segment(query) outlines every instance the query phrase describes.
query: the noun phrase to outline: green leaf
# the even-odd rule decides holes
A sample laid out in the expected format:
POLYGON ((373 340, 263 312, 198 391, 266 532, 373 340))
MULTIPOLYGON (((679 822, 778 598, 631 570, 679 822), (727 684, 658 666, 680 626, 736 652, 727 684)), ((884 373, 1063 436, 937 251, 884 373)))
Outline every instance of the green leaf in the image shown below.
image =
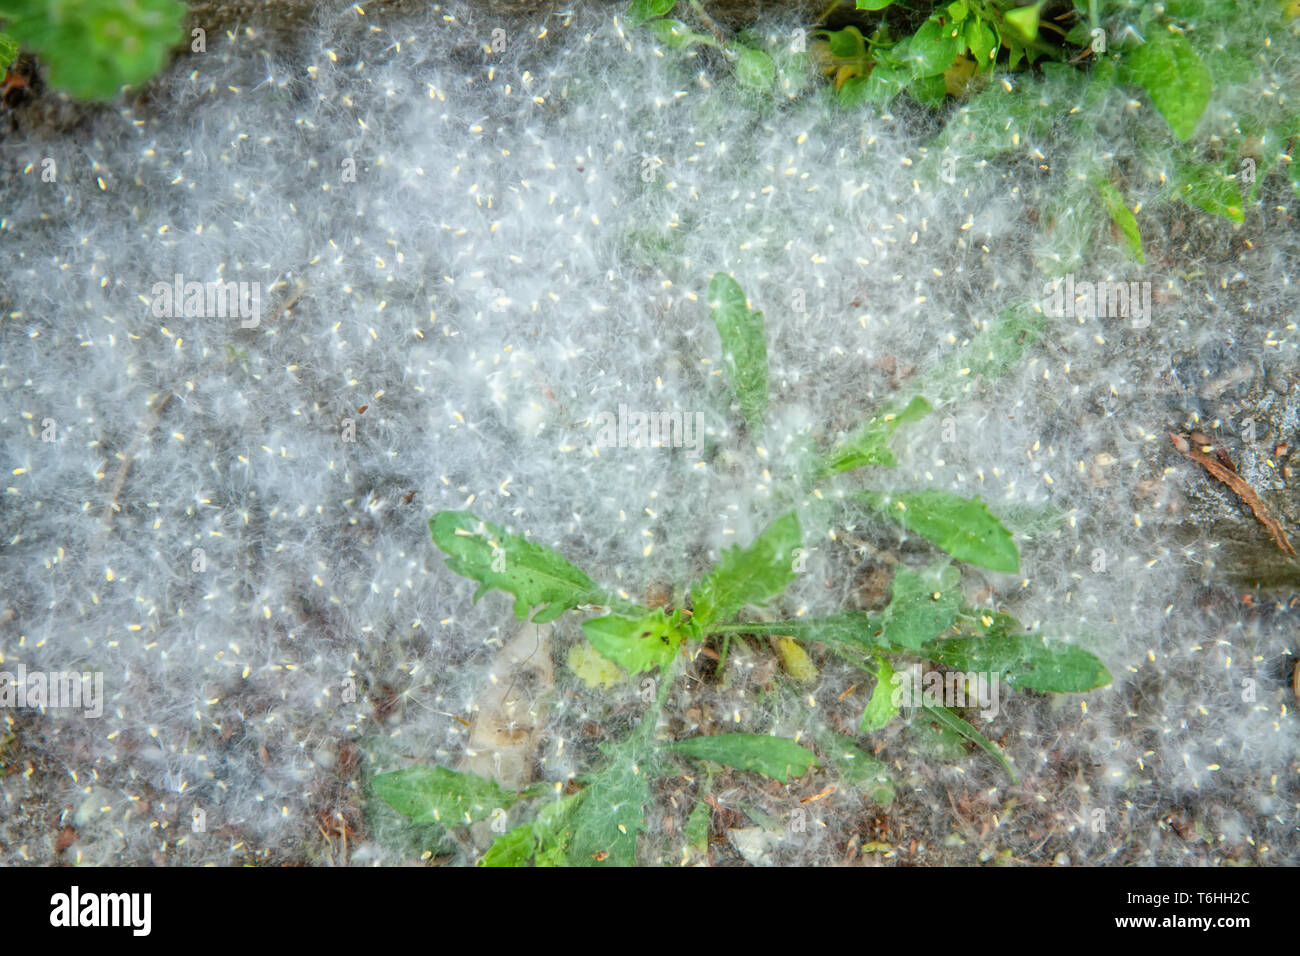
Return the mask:
POLYGON ((1049 642, 1034 633, 1000 636, 960 637, 935 641, 926 648, 927 656, 946 667, 956 670, 998 674, 1014 687, 1045 692, 1079 693, 1105 686, 1111 682, 1111 674, 1098 658, 1082 648, 1057 642, 1049 642))
POLYGON ((848 92, 850 86, 856 81, 850 80, 841 91, 841 102, 870 102, 882 105, 886 105, 896 97, 913 77, 910 70, 906 65, 896 65, 878 62, 865 81, 865 86, 855 88, 852 94, 848 92))
POLYGON ((1002 637, 1024 633, 1024 628, 1016 618, 1004 612, 979 608, 963 607, 953 628, 954 635, 977 637, 1002 637))
POLYGON ((460 773, 440 766, 430 767, 415 767, 378 775, 373 779, 374 793, 396 810, 417 823, 439 823, 445 826, 465 825, 489 818, 498 809, 506 809, 516 801, 518 795, 501 789, 494 781, 468 773, 460 773))
POLYGON ((942 106, 947 96, 947 87, 945 78, 943 74, 937 74, 925 77, 914 78, 908 86, 908 91, 917 102, 925 106, 936 108, 942 106))
POLYGON ((1189 204, 1215 215, 1240 223, 1244 222, 1242 199, 1236 181, 1213 167, 1201 167, 1193 169, 1180 169, 1179 196, 1189 204))
POLYGON ((520 867, 530 861, 536 852, 537 840, 533 824, 529 822, 516 827, 498 837, 479 860, 477 865, 485 867, 520 867))
POLYGON ((866 465, 896 466, 896 461, 888 446, 888 441, 901 425, 921 419, 932 410, 930 403, 920 396, 916 396, 899 412, 894 405, 869 419, 853 436, 836 446, 827 456, 823 465, 823 473, 838 473, 866 465))
POLYGON ((1041 1, 1033 6, 1020 7, 1008 10, 1003 13, 1004 20, 1012 27, 1017 39, 1022 43, 1028 44, 1034 42, 1038 36, 1040 17, 1040 10, 1043 5, 1041 1))
POLYGON ((845 611, 837 614, 821 617, 769 622, 749 622, 744 624, 727 626, 726 631, 745 633, 790 636, 802 641, 817 641, 846 651, 865 655, 899 650, 883 641, 883 628, 880 617, 861 611, 845 611))
POLYGON ((482 583, 472 599, 476 602, 487 590, 500 589, 515 596, 514 613, 519 620, 526 619, 531 608, 546 604, 532 619, 536 624, 553 620, 565 611, 583 605, 603 602, 603 593, 587 576, 556 553, 462 511, 441 511, 430 520, 431 534, 436 545, 447 554, 447 564, 454 572, 482 583))
MULTIPOLYGON (((735 49, 738 55, 735 65, 735 74, 738 82, 743 86, 754 90, 765 91, 770 89, 776 78, 776 67, 770 56, 763 51, 747 47, 740 47, 735 49)), ((766 347, 764 342, 763 358, 766 363, 766 347)))
POLYGON ((742 289, 730 275, 720 272, 713 275, 708 292, 711 315, 721 337, 724 363, 730 380, 749 428, 756 433, 761 431, 766 415, 769 397, 768 388, 768 360, 765 330, 761 312, 750 312, 742 289))
POLYGON ((185 38, 181 28, 187 13, 184 4, 173 0, 8 0, 3 11, 6 32, 19 46, 39 54, 46 67, 50 85, 83 99, 100 99, 114 96, 124 84, 140 84, 157 73, 166 62, 172 46, 185 38))
POLYGON ((852 108, 871 101, 871 82, 868 77, 856 76, 847 80, 841 87, 838 94, 838 98, 842 106, 846 108, 852 108))
POLYGON ((661 607, 644 616, 635 618, 612 614, 583 621, 582 628, 591 644, 601 656, 621 666, 632 674, 667 666, 680 646, 684 636, 679 613, 669 618, 661 607))
POLYGON ((977 745, 999 761, 1011 778, 1013 784, 1019 782, 1011 766, 999 749, 968 722, 946 707, 934 707, 923 705, 922 709, 925 716, 934 720, 944 728, 956 733, 977 745))
POLYGON ((695 623, 705 629, 712 622, 728 619, 748 605, 761 605, 780 595, 795 578, 795 551, 801 547, 803 535, 797 515, 791 512, 775 520, 748 548, 734 547, 725 550, 719 565, 691 588, 695 623))
POLYGON ((610 748, 611 763, 596 774, 584 789, 571 820, 571 835, 568 840, 565 858, 570 866, 635 866, 638 834, 645 830, 644 807, 650 800, 649 769, 636 762, 632 746, 624 744, 610 748))
POLYGON ((539 867, 563 866, 566 862, 565 851, 571 836, 570 822, 583 794, 579 793, 544 803, 530 822, 518 826, 497 838, 478 862, 479 867, 513 867, 524 866, 531 860, 539 867))
POLYGON ((1097 177, 1096 184, 1098 191, 1112 219, 1125 237, 1130 252, 1139 263, 1145 264, 1145 258, 1140 230, 1134 215, 1124 202, 1123 198, 1115 187, 1103 178, 1097 177))
POLYGON ((828 731, 819 737, 819 744, 825 752, 827 759, 835 767, 844 783, 866 790, 872 800, 883 805, 891 803, 895 796, 893 784, 886 765, 857 746, 853 740, 843 735, 828 731))
POLYGON ((949 18, 955 22, 961 22, 967 17, 969 10, 966 0, 954 0, 947 8, 949 18))
POLYGON ((625 14, 629 25, 636 27, 653 18, 665 16, 674 8, 676 0, 633 0, 625 14))
POLYGON ((918 391, 935 397, 937 403, 966 399, 975 381, 993 381, 1013 369, 1042 335, 1048 321, 1046 313, 1035 303, 1021 302, 1004 309, 957 354, 918 376, 914 386, 918 391))
POLYGON ((568 844, 572 836, 571 824, 583 799, 585 790, 575 794, 545 803, 538 811, 532 826, 538 843, 534 863, 539 867, 558 867, 566 865, 568 844))
POLYGON ((926 757, 937 762, 950 763, 962 760, 969 754, 966 747, 967 738, 942 724, 936 719, 922 717, 922 719, 913 719, 906 725, 904 730, 909 746, 913 746, 926 757))
POLYGON ((753 771, 783 783, 787 782, 790 775, 801 776, 818 762, 814 754, 788 738, 743 734, 725 734, 710 736, 689 738, 667 746, 667 750, 698 759, 707 760, 744 770, 753 771))
POLYGON ((995 57, 995 52, 999 45, 997 37, 989 26, 977 20, 968 20, 965 27, 965 37, 966 43, 980 68, 987 68, 995 57))
POLYGON ((915 77, 923 78, 942 74, 953 62, 964 46, 959 30, 950 24, 941 24, 933 18, 926 21, 906 42, 906 61, 915 77))
POLYGON ((878 730, 888 725, 899 714, 899 706, 895 703, 894 668, 887 659, 882 658, 877 673, 877 682, 860 722, 859 730, 863 733, 878 730))
POLYGON ((850 25, 841 30, 832 32, 827 35, 828 46, 832 55, 838 59, 847 60, 860 60, 866 57, 866 48, 864 39, 857 27, 850 25))
POLYGON ((960 575, 956 568, 944 562, 919 571, 900 566, 891 585, 891 600, 881 619, 884 643, 917 650, 953 625, 961 606, 960 575))
POLYGON ((698 800, 692 809, 685 826, 685 842, 688 853, 695 856, 704 856, 708 850, 708 839, 711 822, 712 808, 705 800, 698 800))
POLYGON ((1213 91, 1213 77, 1186 37, 1156 31, 1147 42, 1133 49, 1126 49, 1122 60, 1120 77, 1122 82, 1143 87, 1152 103, 1165 119, 1178 139, 1183 142, 1191 137, 1213 91))
POLYGON ((886 8, 892 4, 894 0, 856 0, 856 9, 860 10, 877 11, 886 8))
POLYGON ((858 498, 944 550, 957 560, 998 571, 1016 573, 1020 566, 1020 556, 1011 534, 978 496, 967 498, 942 490, 926 490, 919 492, 888 494, 876 492, 862 492, 858 498))
POLYGON ((7 69, 13 62, 20 50, 19 43, 3 33, 0 33, 0 69, 7 69))
POLYGON ((695 32, 683 22, 675 19, 657 19, 649 22, 647 26, 655 35, 658 40, 672 49, 682 49, 696 43, 717 46, 717 42, 713 37, 695 32))

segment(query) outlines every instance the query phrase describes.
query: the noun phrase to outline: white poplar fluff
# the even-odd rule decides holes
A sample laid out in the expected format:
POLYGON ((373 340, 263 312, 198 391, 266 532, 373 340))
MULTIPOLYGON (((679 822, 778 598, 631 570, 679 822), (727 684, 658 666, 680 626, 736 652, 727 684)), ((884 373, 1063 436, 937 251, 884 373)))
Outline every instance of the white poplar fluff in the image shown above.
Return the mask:
MULTIPOLYGON (((1115 680, 1086 696, 1004 692, 998 714, 980 727, 1013 761, 1019 787, 983 752, 944 762, 921 750, 899 721, 860 742, 890 764, 899 795, 882 811, 849 786, 804 805, 834 774, 775 795, 740 774, 715 793, 724 806, 781 821, 803 806, 807 827, 737 837, 731 862, 836 863, 854 840, 930 846, 920 862, 1069 858, 1073 863, 1298 862, 1294 607, 1245 608, 1227 585, 1209 515, 1263 552, 1273 546, 1246 510, 1171 447, 1166 432, 1254 416, 1260 437, 1233 445, 1242 475, 1263 489, 1276 479, 1273 442, 1297 439, 1296 199, 1283 177, 1271 178, 1240 228, 1179 204, 1142 217, 1148 265, 1136 265, 1103 223, 1081 236, 1038 215, 1081 153, 1108 170, 1135 163, 1130 131, 1164 122, 1149 106, 1115 92, 1099 111, 1096 142, 1069 137, 1062 116, 991 161, 958 150, 950 179, 918 176, 938 121, 916 108, 843 110, 814 78, 746 98, 713 51, 683 56, 603 3, 512 19, 472 7, 436 6, 406 18, 334 3, 289 42, 252 29, 208 36, 208 52, 177 59, 142 102, 95 111, 78 128, 20 124, 1 139, 0 462, 4 468, 0 669, 103 672, 104 714, 8 708, 0 735, 0 841, 4 862, 213 863, 297 861, 399 864, 437 855, 472 863, 463 845, 403 822, 367 794, 373 772, 418 764, 492 768, 467 748, 479 702, 502 699, 498 656, 519 630, 509 600, 451 572, 429 538, 428 518, 461 507, 557 550, 599 582, 641 601, 650 583, 685 585, 781 513, 775 490, 808 436, 824 444, 850 432, 909 379, 954 358, 1000 312, 1069 269, 1078 281, 1151 282, 1150 326, 1097 316, 1050 318, 1047 333, 1005 377, 954 376, 951 403, 897 435, 898 468, 871 474, 872 487, 977 493, 1019 533, 1021 575, 962 570, 967 596, 1100 655, 1115 680), (731 402, 705 290, 715 271, 732 274, 767 324, 771 411, 757 452, 731 402), (688 415, 704 449, 599 447, 597 433, 621 408, 688 415), (62 807, 77 839, 61 851, 48 822, 62 807), (1061 520, 1033 523, 1048 504, 1061 520)), ((732 647, 730 684, 684 687, 669 701, 677 732, 809 733, 862 674, 824 657, 815 684, 767 693, 770 647, 732 647)), ((620 736, 641 704, 636 680, 591 691, 563 663, 581 632, 568 614, 554 625, 546 680, 530 689, 526 777, 564 782, 601 759, 585 726, 620 736)), ((810 532, 808 565, 780 604, 784 614, 826 614, 852 605, 864 561, 847 536, 923 559, 937 552, 903 530, 866 521, 810 532)), ((1238 85, 1219 84, 1204 122, 1223 123, 1242 103, 1296 89, 1297 63, 1267 61, 1238 85)), ((678 862, 681 840, 663 826, 666 804, 650 806, 641 862, 678 862)), ((1128 204, 1153 203, 1161 183, 1143 173, 1124 183, 1128 204)), ((769 19, 756 32, 786 49, 798 24, 769 19)))

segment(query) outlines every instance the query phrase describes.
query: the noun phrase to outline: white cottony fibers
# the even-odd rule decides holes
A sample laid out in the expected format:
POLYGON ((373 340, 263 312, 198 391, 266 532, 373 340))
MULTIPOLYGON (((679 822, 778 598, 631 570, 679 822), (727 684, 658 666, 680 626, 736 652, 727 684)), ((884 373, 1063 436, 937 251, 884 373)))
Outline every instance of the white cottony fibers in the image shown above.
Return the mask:
MULTIPOLYGON (((1 663, 104 673, 105 716, 6 710, 0 734, 0 840, 7 861, 55 859, 54 839, 26 806, 69 807, 78 839, 63 853, 85 863, 340 859, 344 831, 352 860, 393 863, 457 849, 407 836, 364 798, 374 769, 461 761, 498 654, 517 632, 508 601, 447 570, 426 529, 434 511, 464 508, 558 550, 601 582, 642 601, 648 583, 686 584, 789 507, 781 488, 807 438, 830 443, 928 368, 955 357, 1008 304, 1035 298, 1069 255, 1070 228, 1030 225, 1081 149, 1105 166, 1134 161, 1124 131, 1160 118, 1114 110, 1106 143, 1078 142, 1053 124, 998 161, 964 156, 952 183, 920 175, 932 121, 907 111, 847 113, 797 84, 760 107, 735 95, 723 63, 673 53, 599 8, 511 21, 448 6, 401 21, 338 4, 292 44, 241 30, 172 65, 146 104, 94 113, 84 129, 16 131, 0 141, 5 206, 0 224, 0 464, 4 465, 1 663), (730 401, 706 289, 714 271, 731 272, 767 323, 772 411, 757 452, 730 401), (258 283, 261 315, 251 328, 238 315, 155 317, 150 290, 179 274, 187 281, 258 283), (600 422, 623 407, 699 420, 702 459, 677 448, 601 447, 600 422)), ((1188 533, 1186 489, 1217 495, 1167 447, 1167 430, 1245 414, 1248 385, 1203 398, 1205 382, 1239 365, 1293 371, 1253 412, 1297 436, 1294 201, 1275 177, 1240 232, 1182 206, 1167 217, 1197 234, 1185 248, 1159 216, 1148 219, 1151 268, 1125 261, 1104 228, 1073 237, 1087 258, 1071 267, 1089 281, 1153 281, 1157 302, 1149 329, 1106 318, 1050 319, 1046 337, 1003 379, 958 381, 958 399, 898 435, 899 468, 870 475, 873 486, 980 494, 1020 535, 1022 576, 966 571, 968 595, 1099 653, 1116 679, 1086 697, 1010 694, 984 732, 1001 741, 1025 784, 1016 793, 984 755, 939 764, 895 725, 874 738, 896 775, 900 803, 934 845, 960 831, 971 860, 1003 838, 957 822, 950 796, 961 791, 1050 859, 1063 850, 1075 861, 1299 861, 1294 702, 1287 689, 1296 611, 1250 615, 1204 583, 1218 558, 1214 537, 1188 533), (1180 813, 1204 829, 1183 839, 1167 821, 1180 813)), ((860 676, 826 658, 819 683, 785 696, 764 691, 768 647, 734 648, 732 685, 670 702, 688 731, 809 733, 860 676)), ((566 618, 555 629, 556 678, 538 740, 539 775, 565 781, 602 758, 581 727, 625 718, 637 683, 590 693, 560 663, 577 630, 566 618)), ((862 518, 809 534, 807 569, 787 594, 786 613, 826 614, 852 602, 861 562, 845 535, 893 548, 904 533, 862 518)), ((756 860, 827 863, 842 856, 857 828, 863 807, 846 790, 806 805, 805 829, 738 837, 756 860)), ((716 793, 720 804, 785 820, 794 808, 731 777, 716 793)), ((1297 78, 1278 62, 1243 86, 1218 89, 1211 118, 1297 78)), ((678 861, 654 808, 643 858, 678 861)), ((1154 204, 1160 183, 1134 177, 1125 198, 1154 204)))

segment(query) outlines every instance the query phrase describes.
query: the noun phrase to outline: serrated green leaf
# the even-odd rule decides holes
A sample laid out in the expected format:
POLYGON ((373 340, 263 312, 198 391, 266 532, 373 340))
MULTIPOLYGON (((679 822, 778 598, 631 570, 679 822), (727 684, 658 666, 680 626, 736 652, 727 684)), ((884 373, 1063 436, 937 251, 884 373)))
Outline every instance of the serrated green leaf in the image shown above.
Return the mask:
POLYGON ((575 794, 544 803, 538 811, 532 825, 538 843, 534 860, 537 867, 560 867, 566 865, 568 844, 572 835, 571 822, 583 798, 583 790, 575 794))
POLYGON ((1095 182, 1099 193, 1112 219, 1124 235, 1130 252, 1139 263, 1145 264, 1145 258, 1139 226, 1133 213, 1124 202, 1123 198, 1115 187, 1103 178, 1098 177, 1095 182))
POLYGON ((1209 101, 1214 86, 1211 74, 1186 37, 1158 30, 1153 32, 1146 43, 1124 51, 1120 74, 1121 82, 1144 87, 1152 103, 1166 120, 1177 138, 1184 142, 1191 137, 1209 101))
POLYGON ((582 796, 582 792, 543 803, 532 821, 516 827, 497 838, 478 862, 479 867, 508 867, 525 866, 530 860, 538 867, 564 866, 566 862, 565 853, 571 834, 570 821, 582 796))
POLYGON ((998 748, 968 722, 946 707, 934 707, 923 705, 922 710, 925 717, 932 718, 945 729, 953 732, 974 743, 999 761, 1011 778, 1014 785, 1019 782, 1009 763, 998 748))
POLYGON ((498 809, 509 808, 516 800, 518 795, 500 788, 494 781, 469 773, 461 773, 439 766, 410 768, 375 776, 372 785, 374 793, 399 812, 417 823, 439 823, 445 826, 465 825, 489 818, 498 809))
POLYGON ((761 432, 767 412, 769 398, 768 385, 768 357, 765 329, 761 312, 750 312, 742 289, 731 276, 720 272, 713 276, 708 293, 711 315, 721 338, 724 365, 750 431, 761 432))
POLYGON ((826 456, 823 466, 824 473, 836 473, 867 465, 881 465, 889 467, 896 465, 896 461, 888 446, 889 440, 901 425, 921 419, 933 409, 924 397, 916 396, 902 409, 892 406, 868 420, 855 434, 838 445, 826 456))
POLYGON ((931 659, 953 670, 998 674, 1011 686, 1035 691, 1065 693, 1089 691, 1110 684, 1111 674, 1098 658, 1082 648, 1058 642, 1049 642, 1035 634, 1001 635, 942 639, 929 644, 925 652, 931 659))
POLYGON ((653 18, 666 16, 674 7, 677 0, 634 0, 627 9, 625 16, 630 26, 638 26, 653 18))
POLYGON ((500 589, 515 596, 514 613, 519 620, 527 618, 530 608, 546 605, 533 616, 533 622, 542 623, 555 619, 566 610, 585 604, 602 603, 603 593, 587 576, 556 553, 480 519, 471 513, 462 511, 441 511, 430 520, 431 534, 436 545, 447 554, 447 566, 457 573, 480 582, 474 602, 490 589, 500 589))
POLYGON ((882 658, 876 675, 877 681, 871 697, 861 719, 859 728, 860 732, 865 733, 881 729, 889 724, 899 714, 899 706, 895 703, 894 668, 887 659, 882 658))
MULTIPOLYGON (((741 85, 752 90, 765 91, 770 89, 776 78, 776 67, 770 56, 763 51, 747 47, 740 47, 734 50, 738 55, 734 67, 736 78, 741 85)), ((764 361, 766 358, 766 347, 764 343, 764 361)))
POLYGON ((687 756, 759 773, 785 784, 791 775, 800 777, 818 762, 815 754, 787 738, 744 734, 725 734, 691 738, 669 745, 664 749, 687 756))
POLYGON ((925 538, 960 561, 998 571, 1012 573, 1019 572, 1020 556, 1011 534, 978 496, 967 498, 942 490, 927 490, 918 492, 887 494, 876 492, 865 492, 856 496, 871 507, 925 538))
POLYGON ((685 636, 677 614, 670 618, 661 607, 637 618, 615 614, 589 619, 583 622, 582 628, 590 643, 601 656, 624 668, 631 674, 668 666, 685 636))
POLYGON ((632 748, 625 744, 610 748, 611 762, 594 776, 580 794, 581 798, 571 817, 565 858, 570 866, 635 866, 638 835, 645 830, 644 809, 650 798, 648 768, 640 766, 634 758, 632 748))
POLYGON ((797 514, 791 512, 777 519, 747 548, 735 547, 724 550, 720 564, 691 588, 694 619, 700 627, 706 629, 709 624, 732 617, 747 605, 762 605, 783 593, 795 576, 796 550, 800 548, 803 536, 797 514))
POLYGON ((881 618, 882 641, 887 644, 917 650, 953 625, 961 606, 960 573, 955 567, 945 563, 917 571, 900 566, 891 585, 891 601, 881 618))

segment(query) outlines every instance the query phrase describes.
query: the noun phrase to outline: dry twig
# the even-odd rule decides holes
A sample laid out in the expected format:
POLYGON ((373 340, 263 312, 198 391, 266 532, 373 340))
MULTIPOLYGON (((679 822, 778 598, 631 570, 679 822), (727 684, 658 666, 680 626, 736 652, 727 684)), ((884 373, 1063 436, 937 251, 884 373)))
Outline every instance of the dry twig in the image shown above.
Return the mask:
POLYGON ((1216 458, 1206 454, 1193 444, 1190 436, 1170 432, 1169 436, 1174 446, 1180 453, 1199 464, 1214 477, 1227 486, 1250 507, 1257 520, 1268 530, 1280 549, 1288 555, 1295 556, 1296 552, 1289 542, 1280 523, 1272 517, 1254 489, 1237 474, 1230 461, 1225 464, 1220 458, 1227 458, 1225 453, 1216 458))

